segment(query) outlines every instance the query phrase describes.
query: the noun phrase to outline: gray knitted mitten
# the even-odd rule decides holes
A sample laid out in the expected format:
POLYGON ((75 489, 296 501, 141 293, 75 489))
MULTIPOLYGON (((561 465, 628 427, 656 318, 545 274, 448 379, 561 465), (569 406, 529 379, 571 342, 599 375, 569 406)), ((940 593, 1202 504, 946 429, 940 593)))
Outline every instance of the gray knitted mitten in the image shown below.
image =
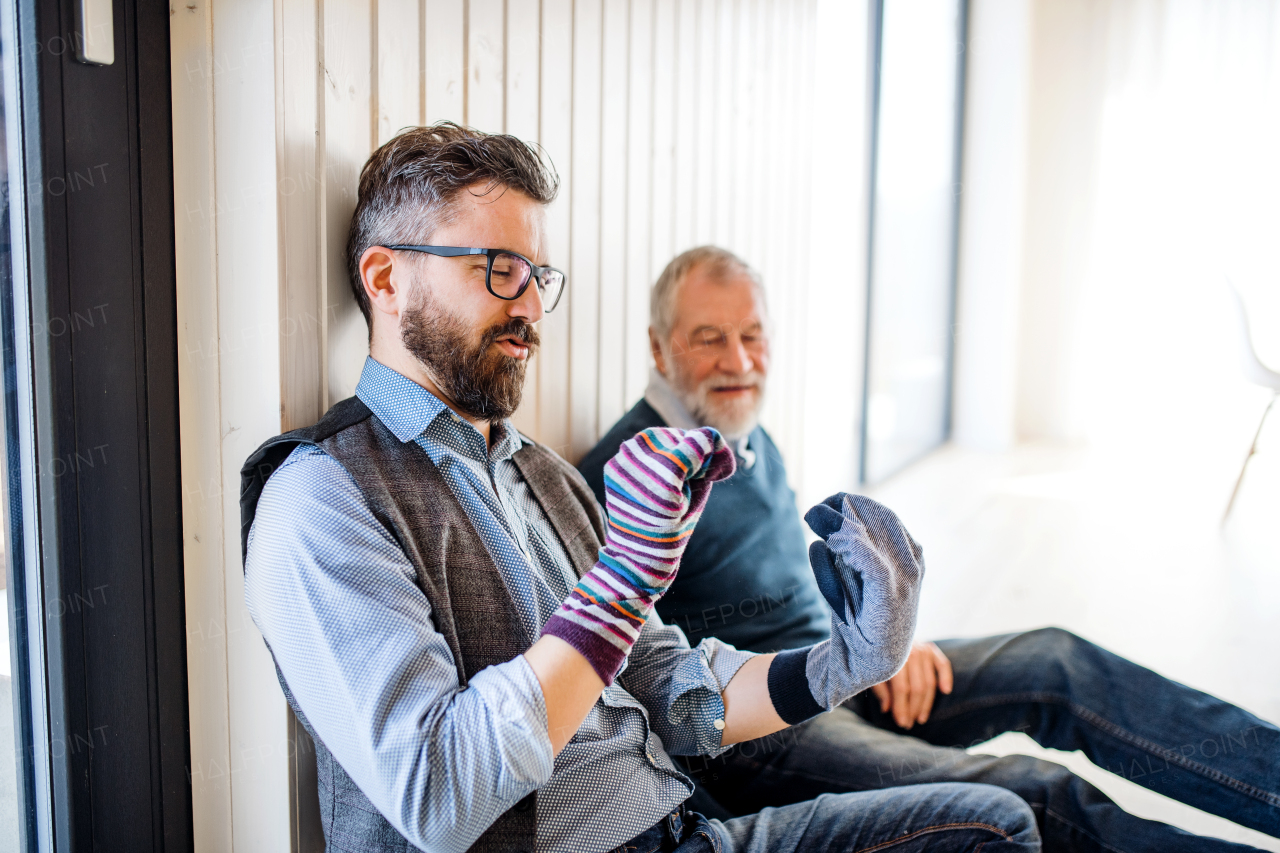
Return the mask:
POLYGON ((832 638, 827 642, 777 655, 769 671, 769 686, 776 710, 785 721, 794 723, 830 709, 871 686, 886 680, 898 671, 908 658, 915 629, 920 587, 924 573, 922 550, 892 511, 867 497, 838 493, 811 509, 804 518, 814 532, 823 538, 810 546, 810 561, 820 589, 832 610, 832 638))

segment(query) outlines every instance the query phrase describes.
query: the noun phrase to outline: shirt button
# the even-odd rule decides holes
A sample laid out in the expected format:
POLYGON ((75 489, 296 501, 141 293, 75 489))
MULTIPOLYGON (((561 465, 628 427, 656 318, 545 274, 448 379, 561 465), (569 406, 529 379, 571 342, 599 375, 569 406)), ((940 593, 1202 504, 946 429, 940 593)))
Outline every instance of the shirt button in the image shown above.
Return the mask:
POLYGON ((724 730, 726 726, 724 719, 714 719, 713 724, 714 728, 720 731, 724 730))

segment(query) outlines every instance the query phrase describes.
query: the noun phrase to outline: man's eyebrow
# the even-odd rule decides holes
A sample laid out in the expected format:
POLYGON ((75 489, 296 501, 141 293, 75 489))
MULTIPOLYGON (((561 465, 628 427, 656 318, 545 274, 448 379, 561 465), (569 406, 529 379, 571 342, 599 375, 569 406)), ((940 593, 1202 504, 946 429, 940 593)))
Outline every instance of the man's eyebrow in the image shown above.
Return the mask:
POLYGON ((693 335, 701 334, 708 331, 712 331, 722 333, 722 326, 718 325, 704 324, 695 328, 688 334, 693 335))

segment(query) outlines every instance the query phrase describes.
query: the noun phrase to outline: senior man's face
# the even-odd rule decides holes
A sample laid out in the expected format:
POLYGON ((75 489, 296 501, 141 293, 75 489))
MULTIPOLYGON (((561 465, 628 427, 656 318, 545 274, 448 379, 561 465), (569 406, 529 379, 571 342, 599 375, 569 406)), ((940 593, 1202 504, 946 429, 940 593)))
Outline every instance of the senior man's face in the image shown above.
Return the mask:
POLYGON ((731 440, 747 435, 756 425, 763 402, 770 357, 765 311, 754 284, 747 275, 733 275, 723 278, 710 277, 695 267, 677 289, 673 328, 670 337, 653 353, 659 370, 667 378, 692 415, 702 424, 713 426, 731 440))
MULTIPOLYGON (((520 403, 528 361, 541 342, 535 325, 544 315, 536 280, 515 300, 500 300, 486 288, 487 257, 480 255, 447 258, 420 254, 409 305, 401 317, 400 330, 403 346, 427 368, 440 391, 468 416, 491 421, 511 416, 520 403)), ((435 230, 430 239, 433 245, 505 249, 519 253, 541 266, 547 264, 544 245, 545 219, 542 206, 517 190, 499 188, 482 195, 487 187, 477 185, 459 196, 451 220, 435 230)))

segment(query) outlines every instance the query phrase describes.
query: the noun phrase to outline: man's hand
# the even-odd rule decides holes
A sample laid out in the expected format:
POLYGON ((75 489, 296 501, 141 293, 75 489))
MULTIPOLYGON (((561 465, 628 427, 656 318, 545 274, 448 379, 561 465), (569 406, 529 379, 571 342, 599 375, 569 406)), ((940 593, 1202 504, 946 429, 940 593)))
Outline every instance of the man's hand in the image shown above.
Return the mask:
POLYGON ((715 481, 733 475, 736 457, 716 429, 706 427, 690 430, 651 427, 625 442, 604 468, 608 525, 596 565, 582 577, 561 608, 544 625, 542 634, 558 636, 585 656, 606 686, 612 683, 654 606, 675 579, 683 553, 715 481))
POLYGON ((953 688, 953 671, 949 660, 933 642, 914 643, 904 667, 888 681, 875 685, 872 689, 879 702, 881 713, 892 712, 896 726, 908 731, 917 723, 923 724, 929 719, 937 689, 949 695, 953 688))

